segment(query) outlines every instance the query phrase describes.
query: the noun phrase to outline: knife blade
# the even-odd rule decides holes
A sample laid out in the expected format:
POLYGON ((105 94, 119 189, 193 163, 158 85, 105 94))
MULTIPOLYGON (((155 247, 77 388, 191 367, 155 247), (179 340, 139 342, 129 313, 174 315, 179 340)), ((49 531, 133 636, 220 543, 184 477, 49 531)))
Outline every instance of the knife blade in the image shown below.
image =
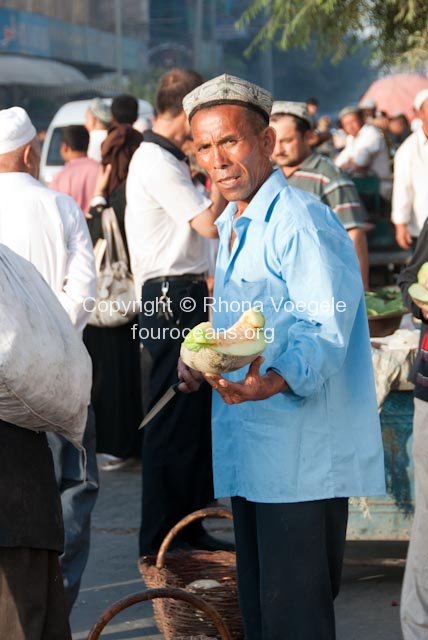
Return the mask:
POLYGON ((168 388, 167 390, 150 410, 145 417, 139 426, 139 430, 145 427, 151 420, 157 416, 160 411, 175 397, 177 393, 180 393, 178 387, 181 382, 181 380, 168 388))

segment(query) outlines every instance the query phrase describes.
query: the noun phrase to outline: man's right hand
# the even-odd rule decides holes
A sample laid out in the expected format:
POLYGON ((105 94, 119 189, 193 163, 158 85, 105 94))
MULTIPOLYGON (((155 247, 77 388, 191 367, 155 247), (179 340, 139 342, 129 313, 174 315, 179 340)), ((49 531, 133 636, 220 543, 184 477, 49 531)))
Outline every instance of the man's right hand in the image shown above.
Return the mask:
POLYGON ((409 232, 406 224, 395 224, 395 238, 397 243, 402 249, 407 250, 411 247, 412 243, 412 238, 409 232))
POLYGON ((177 368, 178 377, 181 382, 178 387, 178 390, 185 393, 189 393, 197 391, 204 380, 202 373, 187 366, 183 362, 180 357, 177 368))

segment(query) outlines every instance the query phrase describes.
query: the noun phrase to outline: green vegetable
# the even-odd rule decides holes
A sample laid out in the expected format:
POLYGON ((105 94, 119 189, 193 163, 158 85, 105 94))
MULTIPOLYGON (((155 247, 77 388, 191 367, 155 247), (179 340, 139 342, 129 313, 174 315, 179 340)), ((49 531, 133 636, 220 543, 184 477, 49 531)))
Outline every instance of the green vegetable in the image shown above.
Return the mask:
POLYGON ((389 315, 393 313, 404 313, 405 309, 402 302, 401 292, 395 288, 389 287, 385 287, 373 292, 365 292, 365 299, 367 311, 367 315, 370 317, 379 317, 389 315))

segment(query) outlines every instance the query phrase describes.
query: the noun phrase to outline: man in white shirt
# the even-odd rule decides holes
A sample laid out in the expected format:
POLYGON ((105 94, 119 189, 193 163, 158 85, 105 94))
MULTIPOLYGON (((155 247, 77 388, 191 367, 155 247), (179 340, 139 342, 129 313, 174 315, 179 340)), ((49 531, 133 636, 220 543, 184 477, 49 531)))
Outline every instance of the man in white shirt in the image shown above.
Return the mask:
POLYGON ((336 165, 345 172, 356 175, 375 174, 379 179, 379 189, 381 197, 388 202, 391 198, 392 182, 389 153, 384 136, 378 128, 369 123, 365 124, 359 107, 345 107, 339 114, 340 123, 347 135, 346 144, 344 148, 335 160, 336 165))
MULTIPOLYGON (((77 330, 82 333, 89 316, 84 304, 85 299, 95 296, 96 286, 96 276, 92 245, 84 215, 73 199, 67 195, 50 190, 37 181, 40 158, 40 147, 35 135, 35 130, 26 112, 17 106, 0 112, 0 242, 31 262, 38 270, 56 294, 77 330)), ((89 551, 89 536, 90 514, 95 502, 98 486, 95 452, 95 429, 89 415, 83 443, 87 453, 88 462, 85 480, 81 453, 57 434, 47 434, 54 459, 56 476, 61 495, 65 533, 64 553, 61 559, 69 610, 76 597, 89 551)))
MULTIPOLYGON (((174 69, 162 76, 156 96, 156 117, 152 131, 144 132, 144 140, 131 159, 126 188, 127 205, 125 223, 132 268, 138 292, 142 291, 142 309, 139 334, 144 348, 143 354, 149 355, 152 365, 149 383, 151 403, 157 401, 177 379, 176 365, 184 331, 209 318, 203 301, 208 294, 205 279, 209 266, 204 238, 217 238, 215 222, 223 207, 223 200, 216 190, 212 202, 194 186, 186 159, 181 147, 191 133, 182 105, 183 97, 203 81, 196 72, 174 69)), ((210 391, 207 384, 194 399, 180 394, 145 429, 143 447, 143 487, 142 520, 140 535, 140 556, 156 552, 169 529, 183 516, 206 505, 213 497, 211 461, 210 391)), ((196 529, 192 532, 186 530, 187 541, 196 544, 196 529)))
POLYGON ((394 182, 392 202, 392 212, 391 219, 395 226, 396 240, 400 247, 404 249, 409 249, 414 239, 418 238, 428 214, 428 89, 419 92, 415 98, 414 105, 417 114, 422 122, 422 126, 406 139, 396 152, 394 159, 394 182))

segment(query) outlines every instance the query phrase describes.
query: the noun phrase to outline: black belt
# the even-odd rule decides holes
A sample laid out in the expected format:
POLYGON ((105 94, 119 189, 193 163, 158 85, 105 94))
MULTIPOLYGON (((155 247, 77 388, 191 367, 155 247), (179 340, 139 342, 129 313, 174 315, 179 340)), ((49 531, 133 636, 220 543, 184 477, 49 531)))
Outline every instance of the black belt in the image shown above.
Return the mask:
POLYGON ((206 280, 206 276, 203 274, 184 274, 182 275, 169 275, 161 276, 149 279, 145 281, 144 285, 149 284, 161 283, 166 282, 172 282, 176 281, 181 282, 187 281, 190 282, 201 281, 201 282, 206 280))

